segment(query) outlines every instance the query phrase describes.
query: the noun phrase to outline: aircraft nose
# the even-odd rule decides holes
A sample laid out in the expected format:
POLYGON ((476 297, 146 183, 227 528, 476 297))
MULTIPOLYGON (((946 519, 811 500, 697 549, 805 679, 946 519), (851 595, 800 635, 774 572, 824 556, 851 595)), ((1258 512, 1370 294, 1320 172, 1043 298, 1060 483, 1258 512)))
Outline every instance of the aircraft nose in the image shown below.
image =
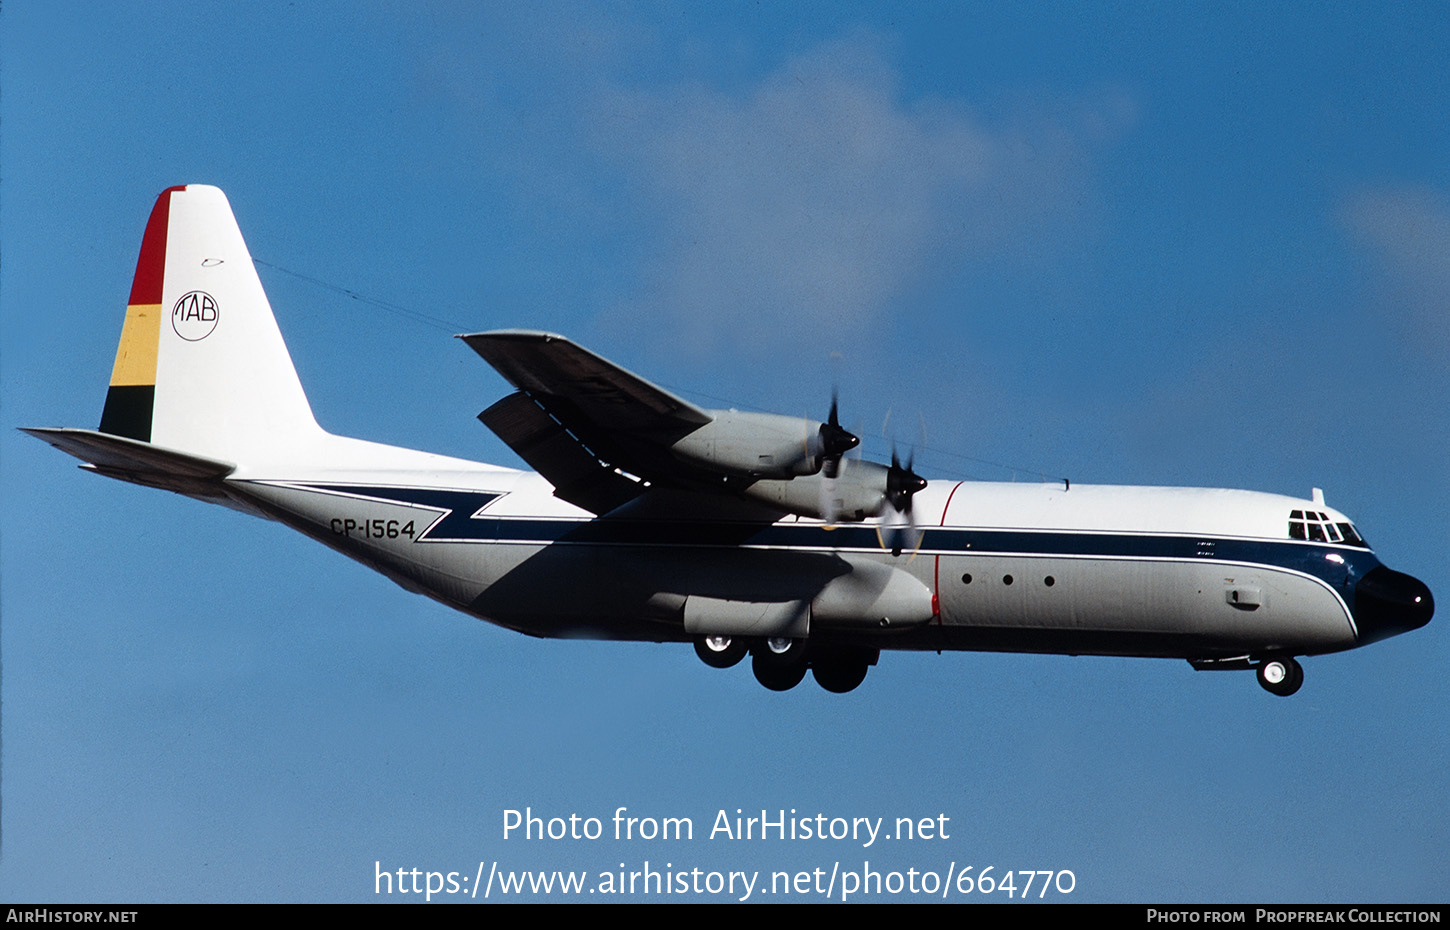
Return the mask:
POLYGON ((1427 586, 1416 578, 1379 565, 1363 576, 1355 585, 1355 619, 1361 643, 1375 642, 1397 634, 1420 628, 1428 623, 1434 612, 1433 596, 1427 586))

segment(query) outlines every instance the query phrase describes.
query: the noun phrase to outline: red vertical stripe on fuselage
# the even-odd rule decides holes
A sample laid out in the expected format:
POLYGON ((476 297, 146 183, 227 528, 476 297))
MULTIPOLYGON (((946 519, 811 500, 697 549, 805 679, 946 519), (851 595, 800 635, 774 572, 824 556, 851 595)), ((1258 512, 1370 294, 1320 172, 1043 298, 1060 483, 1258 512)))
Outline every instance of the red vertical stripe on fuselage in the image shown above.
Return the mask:
MULTIPOLYGON (((934 557, 932 593, 932 603, 934 616, 939 626, 943 623, 940 606, 940 589, 939 580, 940 554, 934 557)), ((963 482, 959 480, 949 493, 943 508, 942 515, 939 525, 944 526, 947 513, 952 499, 963 482)))

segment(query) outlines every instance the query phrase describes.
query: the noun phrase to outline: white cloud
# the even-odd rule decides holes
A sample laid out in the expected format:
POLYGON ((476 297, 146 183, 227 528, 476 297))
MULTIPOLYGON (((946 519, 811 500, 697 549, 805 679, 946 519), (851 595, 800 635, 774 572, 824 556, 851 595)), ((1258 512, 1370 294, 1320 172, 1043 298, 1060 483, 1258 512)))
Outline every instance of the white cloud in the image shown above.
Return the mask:
POLYGON ((831 333, 842 344, 871 335, 905 293, 977 256, 1008 251, 1022 255, 1062 238, 1087 198, 1081 151, 1104 137, 1104 119, 1120 127, 1132 114, 1120 98, 1066 120, 1042 118, 1003 128, 988 128, 957 99, 904 98, 899 79, 870 36, 828 43, 794 59, 744 91, 730 92, 695 86, 666 92, 615 90, 601 105, 597 137, 632 177, 635 191, 656 204, 661 223, 660 255, 644 276, 645 295, 621 315, 668 328, 703 349, 724 341, 747 344, 766 332, 776 346, 798 346, 831 333))
POLYGON ((1380 262, 1400 300, 1410 311, 1416 338, 1428 340, 1437 347, 1450 347, 1450 203, 1439 192, 1426 188, 1398 188, 1363 192, 1349 199, 1344 211, 1346 223, 1359 241, 1371 248, 1380 262))

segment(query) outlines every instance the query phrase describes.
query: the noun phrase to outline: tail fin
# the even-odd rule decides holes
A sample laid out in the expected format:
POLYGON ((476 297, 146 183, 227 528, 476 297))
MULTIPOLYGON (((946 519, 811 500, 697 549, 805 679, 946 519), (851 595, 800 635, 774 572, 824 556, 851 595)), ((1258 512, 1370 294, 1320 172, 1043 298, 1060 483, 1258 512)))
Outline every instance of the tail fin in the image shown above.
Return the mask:
POLYGON ((191 185, 167 189, 159 196, 147 224, 99 431, 214 459, 237 462, 277 457, 320 432, 226 197, 215 186, 191 185))

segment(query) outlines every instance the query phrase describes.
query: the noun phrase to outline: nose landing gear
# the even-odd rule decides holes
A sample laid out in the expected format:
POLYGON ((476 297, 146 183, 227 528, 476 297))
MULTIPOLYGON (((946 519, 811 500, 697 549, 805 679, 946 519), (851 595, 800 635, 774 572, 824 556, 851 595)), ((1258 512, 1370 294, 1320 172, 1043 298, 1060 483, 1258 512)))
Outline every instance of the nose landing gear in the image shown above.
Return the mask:
POLYGON ((1268 657, 1257 665, 1256 672, 1259 683, 1264 689, 1277 696, 1286 697, 1296 693, 1303 683, 1303 671, 1301 666, 1294 658, 1285 656, 1268 657))

